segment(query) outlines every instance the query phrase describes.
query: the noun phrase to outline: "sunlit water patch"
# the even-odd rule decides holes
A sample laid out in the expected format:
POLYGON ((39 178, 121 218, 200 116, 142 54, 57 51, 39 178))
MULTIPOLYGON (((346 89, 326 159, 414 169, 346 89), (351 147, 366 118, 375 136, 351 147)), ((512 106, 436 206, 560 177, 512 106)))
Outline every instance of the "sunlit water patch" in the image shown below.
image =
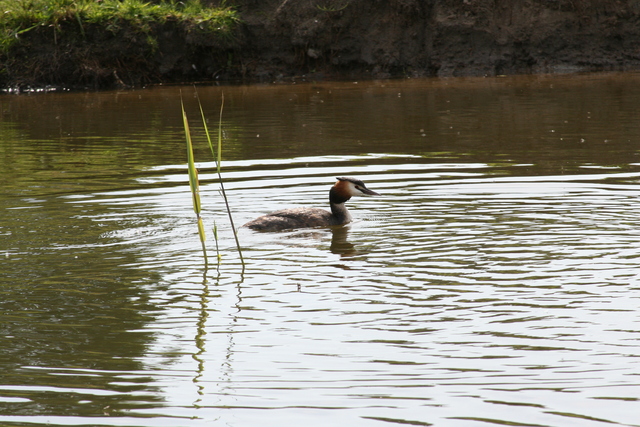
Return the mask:
MULTIPOLYGON (((300 417, 314 425, 348 421, 460 425, 513 422, 528 425, 564 425, 574 419, 635 425, 639 359, 634 356, 640 331, 637 313, 640 240, 635 214, 640 198, 639 173, 590 174, 534 177, 518 175, 518 165, 510 177, 495 177, 489 164, 403 163, 402 157, 292 159, 285 169, 268 169, 250 162, 229 162, 226 186, 238 222, 287 205, 325 206, 334 174, 360 176, 383 197, 354 199, 349 203, 356 222, 345 227, 262 234, 243 229, 239 233, 247 264, 244 270, 239 264, 215 179, 206 173, 213 165, 201 164, 206 223, 218 223, 222 263, 204 271, 183 167, 167 168, 145 189, 97 194, 71 203, 110 205, 110 216, 94 220, 126 221, 127 228, 109 236, 145 248, 140 267, 165 269, 166 289, 153 295, 162 312, 146 329, 156 338, 143 360, 148 369, 161 371, 153 383, 160 386, 163 404, 151 411, 155 417, 179 417, 198 407, 196 421, 278 425, 289 417, 300 417), (276 410, 275 417, 261 420, 264 409, 276 410), (158 216, 152 224, 138 220, 158 216)), ((147 411, 132 409, 130 415, 144 416, 147 411)))

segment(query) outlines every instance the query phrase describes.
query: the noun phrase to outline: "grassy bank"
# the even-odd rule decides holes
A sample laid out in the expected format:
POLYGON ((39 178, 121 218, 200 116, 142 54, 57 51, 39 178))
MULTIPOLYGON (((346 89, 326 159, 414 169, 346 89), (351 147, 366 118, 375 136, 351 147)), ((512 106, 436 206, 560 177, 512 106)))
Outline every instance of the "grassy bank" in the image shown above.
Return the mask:
POLYGON ((25 83, 43 83, 70 82, 86 80, 93 72, 94 77, 106 74, 135 72, 136 66, 141 73, 153 75, 153 61, 158 68, 164 67, 160 62, 169 55, 162 50, 163 40, 181 40, 185 54, 189 54, 190 46, 205 46, 221 49, 232 44, 239 19, 236 11, 229 7, 207 7, 198 0, 145 1, 141 0, 0 0, 0 58, 3 64, 0 74, 0 80, 15 80, 14 75, 27 76, 25 83), (78 67, 74 72, 63 62, 72 62, 78 67))
POLYGON ((103 27, 109 31, 116 33, 126 25, 152 38, 151 32, 152 24, 164 23, 168 20, 174 20, 204 32, 209 32, 218 36, 231 37, 231 31, 238 19, 236 14, 231 8, 212 8, 203 6, 199 0, 175 1, 152 3, 139 0, 0 0, 0 9, 3 13, 0 17, 0 52, 7 53, 11 47, 19 43, 21 38, 25 33, 40 28, 51 28, 54 32, 61 32, 65 23, 72 23, 82 35, 85 25, 95 24, 103 27))

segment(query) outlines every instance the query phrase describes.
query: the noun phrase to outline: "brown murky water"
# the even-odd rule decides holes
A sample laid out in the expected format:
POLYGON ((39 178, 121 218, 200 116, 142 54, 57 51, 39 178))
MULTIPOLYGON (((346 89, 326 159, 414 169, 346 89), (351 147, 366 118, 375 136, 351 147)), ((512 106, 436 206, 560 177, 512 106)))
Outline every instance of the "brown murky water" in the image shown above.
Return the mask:
POLYGON ((0 96, 0 293, 0 424, 9 425, 176 426, 389 425, 484 426, 489 425, 568 426, 640 425, 640 314, 640 74, 581 75, 359 82, 197 88, 214 132, 222 90, 225 98, 223 172, 236 223, 285 206, 325 206, 335 176, 357 176, 384 197, 353 199, 349 205, 356 222, 344 228, 303 230, 272 234, 239 230, 246 266, 242 269, 219 192, 214 163, 204 138, 193 87, 161 87, 129 92, 0 96), (195 133, 210 257, 215 260, 214 224, 219 230, 220 265, 204 268, 188 187, 180 103, 181 92, 195 133))

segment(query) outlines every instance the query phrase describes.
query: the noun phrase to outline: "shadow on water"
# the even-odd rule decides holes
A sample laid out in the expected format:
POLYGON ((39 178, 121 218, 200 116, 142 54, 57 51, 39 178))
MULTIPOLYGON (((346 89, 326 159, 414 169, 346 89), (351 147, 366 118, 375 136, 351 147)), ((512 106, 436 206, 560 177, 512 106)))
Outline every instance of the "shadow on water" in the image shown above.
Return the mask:
POLYGON ((15 397, 20 403, 0 403, 0 415, 65 414, 72 415, 109 413, 109 408, 122 408, 135 403, 143 396, 151 404, 158 404, 162 401, 153 377, 145 372, 145 363, 141 360, 153 338, 153 332, 144 330, 162 308, 155 304, 153 294, 163 288, 161 273, 139 268, 134 243, 130 244, 106 237, 124 224, 107 221, 98 222, 92 217, 96 213, 72 208, 58 197, 47 196, 28 201, 30 206, 10 206, 6 199, 0 208, 5 212, 2 223, 3 259, 0 310, 0 339, 3 357, 0 389, 5 398, 15 397))

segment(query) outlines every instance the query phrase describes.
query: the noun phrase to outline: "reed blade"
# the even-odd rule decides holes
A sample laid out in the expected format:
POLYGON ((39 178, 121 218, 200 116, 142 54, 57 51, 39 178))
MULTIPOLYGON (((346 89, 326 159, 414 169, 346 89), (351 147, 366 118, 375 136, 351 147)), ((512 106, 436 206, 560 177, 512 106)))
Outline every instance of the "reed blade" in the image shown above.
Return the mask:
POLYGON ((199 193, 198 173, 195 164, 191 134, 186 113, 184 109, 184 104, 182 103, 182 107, 183 123, 185 131, 187 147, 187 155, 188 171, 190 186, 192 193, 194 212, 199 215, 201 211, 201 203, 199 193))
POLYGON ((189 181, 192 195, 193 207, 197 220, 198 233, 202 246, 203 254, 206 266, 208 264, 208 260, 205 243, 206 239, 206 234, 202 219, 200 215, 201 211, 201 201, 199 191, 198 171, 195 165, 191 135, 186 112, 184 108, 184 104, 181 99, 181 105, 187 148, 187 157, 189 181))
POLYGON ((202 242, 206 241, 206 236, 203 222, 201 217, 199 216, 198 215, 197 222, 199 234, 201 236, 201 240, 202 242))

